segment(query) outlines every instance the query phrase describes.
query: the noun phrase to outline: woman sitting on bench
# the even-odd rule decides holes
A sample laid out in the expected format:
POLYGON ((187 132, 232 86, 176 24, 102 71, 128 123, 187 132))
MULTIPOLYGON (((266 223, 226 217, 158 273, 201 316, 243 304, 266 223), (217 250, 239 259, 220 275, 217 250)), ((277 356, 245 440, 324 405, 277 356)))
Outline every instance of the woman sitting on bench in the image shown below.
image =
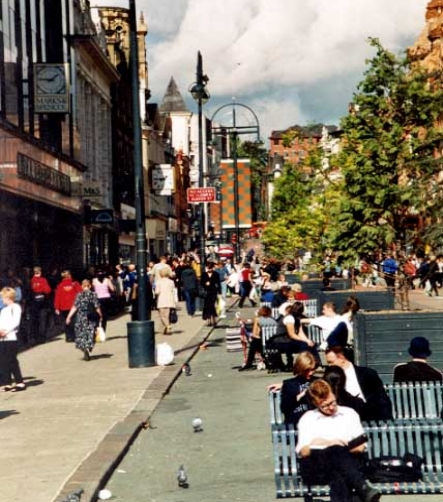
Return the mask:
POLYGON ((277 332, 275 336, 270 339, 267 346, 272 356, 268 356, 268 363, 269 369, 275 370, 276 369, 292 371, 293 365, 293 355, 302 352, 307 351, 312 353, 319 364, 321 363, 317 348, 315 343, 307 337, 303 330, 302 323, 304 304, 296 301, 293 305, 286 308, 285 316, 278 321, 277 332), (284 367, 281 354, 286 354, 287 358, 287 364, 286 368, 284 367), (272 351, 279 352, 272 355, 272 351))

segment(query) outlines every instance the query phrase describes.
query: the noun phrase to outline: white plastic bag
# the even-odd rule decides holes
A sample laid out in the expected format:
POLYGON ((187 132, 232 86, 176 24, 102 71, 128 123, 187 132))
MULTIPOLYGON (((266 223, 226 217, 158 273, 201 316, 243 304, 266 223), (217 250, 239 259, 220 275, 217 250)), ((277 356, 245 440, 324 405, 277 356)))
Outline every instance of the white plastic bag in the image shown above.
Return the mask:
POLYGON ((255 286, 254 285, 251 289, 249 296, 249 299, 252 301, 258 301, 258 295, 257 290, 255 286))
POLYGON ((102 326, 101 321, 98 327, 97 325, 95 336, 95 342, 97 343, 101 343, 106 341, 106 334, 102 326))
POLYGON ((156 345, 156 355, 157 365, 163 366, 171 364, 174 360, 174 351, 172 347, 168 343, 164 342, 165 343, 160 343, 156 345))
POLYGON ((219 296, 217 300, 216 306, 216 310, 217 316, 221 316, 225 315, 226 303, 222 297, 223 296, 219 296))

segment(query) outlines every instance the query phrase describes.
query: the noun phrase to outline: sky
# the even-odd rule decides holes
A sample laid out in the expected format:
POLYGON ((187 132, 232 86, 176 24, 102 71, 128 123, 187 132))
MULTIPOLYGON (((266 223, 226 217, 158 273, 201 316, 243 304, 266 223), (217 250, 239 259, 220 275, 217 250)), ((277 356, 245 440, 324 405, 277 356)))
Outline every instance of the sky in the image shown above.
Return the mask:
MULTIPOLYGON (((234 100, 251 108, 258 117, 262 138, 265 142, 272 130, 282 130, 296 124, 303 125, 315 122, 338 125, 340 118, 347 113, 348 105, 365 71, 365 60, 374 54, 367 41, 368 37, 379 38, 383 46, 398 54, 415 41, 425 26, 425 12, 429 0, 137 0, 137 13, 143 12, 148 25, 147 46, 148 50, 149 85, 152 95, 151 102, 161 102, 171 76, 175 79, 190 111, 196 112, 197 107, 187 90, 195 80, 197 52, 202 52, 204 73, 209 77, 208 88, 211 98, 204 107, 205 115, 229 122, 223 115, 230 107, 218 112, 219 107, 234 100)), ((128 7, 128 0, 91 0, 91 7, 100 5, 128 7)), ((246 109, 237 116, 237 125, 254 125, 253 116, 246 109)))

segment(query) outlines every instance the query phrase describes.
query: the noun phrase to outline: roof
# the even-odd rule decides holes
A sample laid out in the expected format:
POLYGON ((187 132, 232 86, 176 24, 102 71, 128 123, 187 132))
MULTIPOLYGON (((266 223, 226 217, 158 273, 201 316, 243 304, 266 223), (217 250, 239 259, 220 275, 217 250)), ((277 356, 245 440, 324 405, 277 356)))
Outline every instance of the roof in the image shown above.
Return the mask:
POLYGON ((161 104, 159 109, 160 113, 181 112, 189 112, 189 111, 185 103, 176 83, 172 76, 167 88, 161 104))
POLYGON ((306 126, 295 125, 291 126, 284 130, 276 130, 272 131, 270 137, 273 138, 281 138, 285 134, 291 131, 296 131, 300 133, 304 137, 322 137, 322 131, 324 126, 330 134, 338 130, 338 127, 334 125, 327 125, 320 123, 315 124, 310 124, 306 126))

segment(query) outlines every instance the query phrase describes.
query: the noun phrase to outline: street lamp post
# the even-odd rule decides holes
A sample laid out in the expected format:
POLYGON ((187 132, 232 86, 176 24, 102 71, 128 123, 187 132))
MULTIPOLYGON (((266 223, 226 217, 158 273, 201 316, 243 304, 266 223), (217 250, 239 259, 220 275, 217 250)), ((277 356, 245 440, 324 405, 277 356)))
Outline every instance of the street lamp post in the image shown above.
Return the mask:
MULTIPOLYGON (((201 52, 198 51, 197 59, 196 82, 192 84, 189 90, 192 96, 198 105, 198 154, 199 158, 198 162, 199 176, 199 187, 204 188, 203 158, 203 124, 202 105, 207 102, 210 96, 207 90, 206 85, 209 80, 207 76, 203 74, 203 64, 201 52)), ((201 273, 205 272, 205 220, 204 201, 200 205, 199 221, 200 225, 200 261, 201 273)))
POLYGON ((131 75, 133 134, 133 155, 135 190, 136 245, 137 293, 138 321, 128 322, 128 354, 130 367, 146 367, 155 365, 155 348, 154 323, 150 319, 150 308, 147 301, 147 289, 148 285, 147 270, 147 245, 145 223, 144 184, 143 179, 141 127, 138 70, 139 66, 137 35, 136 8, 134 0, 129 0, 130 44, 130 65, 131 75))
POLYGON ((232 107, 230 126, 221 123, 216 127, 211 128, 214 134, 231 134, 232 142, 231 154, 233 162, 233 166, 234 182, 233 186, 234 196, 234 226, 236 237, 235 244, 235 257, 238 263, 240 259, 240 218, 238 172, 238 159, 237 144, 239 135, 256 135, 256 141, 260 142, 260 128, 258 118, 253 110, 249 107, 243 104, 235 102, 223 105, 215 111, 211 118, 211 123, 214 123, 216 117, 220 111, 228 107, 232 107), (242 126, 237 124, 236 108, 238 107, 245 109, 254 117, 255 125, 246 125, 242 126))

